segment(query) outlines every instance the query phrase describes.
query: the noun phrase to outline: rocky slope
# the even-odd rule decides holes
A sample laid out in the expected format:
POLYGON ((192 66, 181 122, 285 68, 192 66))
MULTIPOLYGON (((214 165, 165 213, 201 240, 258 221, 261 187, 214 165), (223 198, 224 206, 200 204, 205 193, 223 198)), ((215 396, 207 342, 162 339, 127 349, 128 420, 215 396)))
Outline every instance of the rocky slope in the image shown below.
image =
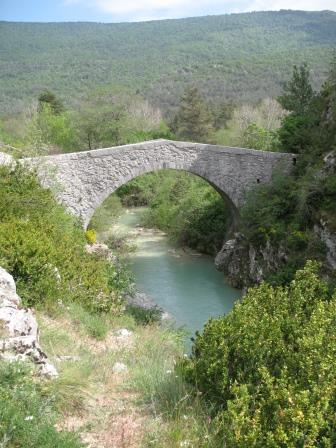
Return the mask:
POLYGON ((285 252, 280 249, 275 249, 269 243, 264 247, 255 248, 242 233, 235 233, 233 238, 225 242, 222 249, 217 255, 215 259, 215 265, 217 269, 224 272, 231 285, 237 288, 244 288, 259 283, 267 277, 271 273, 275 272, 280 266, 286 262, 287 258, 285 252))
POLYGON ((15 361, 30 361, 34 363, 38 366, 38 373, 42 376, 53 378, 58 376, 57 370, 48 360, 47 356, 42 350, 39 344, 39 331, 36 319, 32 310, 22 306, 21 299, 16 292, 16 286, 13 278, 7 271, 0 267, 0 360, 15 361))
MULTIPOLYGON (((256 247, 248 240, 244 234, 236 232, 233 237, 225 242, 221 250, 217 255, 215 260, 215 264, 218 270, 223 271, 232 285, 238 288, 244 288, 259 283, 270 275, 276 273, 278 269, 286 264, 290 258, 290 250, 280 243, 279 247, 274 247, 268 242, 263 246, 256 247)), ((325 253, 323 265, 323 272, 325 276, 334 275, 336 268, 336 233, 334 227, 330 221, 326 218, 318 217, 313 227, 313 232, 317 238, 317 241, 321 242, 325 249, 325 253)), ((331 151, 324 157, 323 166, 316 174, 317 178, 326 178, 336 173, 336 151, 331 151)))

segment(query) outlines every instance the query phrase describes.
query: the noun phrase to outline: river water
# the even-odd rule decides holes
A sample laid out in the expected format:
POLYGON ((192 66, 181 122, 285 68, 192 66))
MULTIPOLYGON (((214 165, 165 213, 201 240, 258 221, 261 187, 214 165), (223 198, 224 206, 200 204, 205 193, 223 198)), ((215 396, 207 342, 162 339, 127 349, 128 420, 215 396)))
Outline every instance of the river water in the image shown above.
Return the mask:
POLYGON ((173 317, 179 327, 184 327, 191 337, 197 330, 201 331, 205 322, 210 318, 228 313, 232 308, 234 303, 241 295, 240 291, 229 286, 223 275, 215 269, 212 257, 199 254, 189 250, 175 249, 163 232, 140 228, 142 208, 133 208, 122 214, 114 228, 120 233, 128 233, 136 245, 136 250, 130 254, 130 267, 134 274, 137 289, 146 294, 173 317))

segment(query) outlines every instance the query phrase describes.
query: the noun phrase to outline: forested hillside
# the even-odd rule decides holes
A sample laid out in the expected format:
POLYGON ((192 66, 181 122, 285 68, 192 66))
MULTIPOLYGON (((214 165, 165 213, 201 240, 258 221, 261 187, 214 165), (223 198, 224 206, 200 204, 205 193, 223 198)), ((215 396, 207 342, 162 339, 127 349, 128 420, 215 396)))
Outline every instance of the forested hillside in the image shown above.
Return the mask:
POLYGON ((326 65, 336 44, 336 12, 319 12, 281 11, 238 14, 136 23, 112 24, 84 23, 0 23, 0 115, 20 111, 45 89, 53 90, 67 105, 76 106, 81 98, 94 89, 104 86, 115 89, 125 89, 131 93, 139 93, 166 112, 177 106, 181 94, 188 83, 197 86, 207 99, 218 102, 233 99, 235 103, 254 102, 262 98, 279 95, 281 83, 290 75, 294 63, 299 64, 305 61, 311 66, 313 83, 317 87, 325 77, 326 65))

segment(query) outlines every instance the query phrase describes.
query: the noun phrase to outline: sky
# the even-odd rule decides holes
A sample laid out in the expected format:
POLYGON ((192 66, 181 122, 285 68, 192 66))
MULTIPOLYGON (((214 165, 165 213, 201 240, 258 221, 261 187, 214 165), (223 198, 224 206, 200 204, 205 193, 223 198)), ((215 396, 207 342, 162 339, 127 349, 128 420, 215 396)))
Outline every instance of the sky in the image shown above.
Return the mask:
POLYGON ((130 22, 161 19, 199 16, 241 12, 267 10, 292 9, 313 11, 328 10, 336 11, 336 0, 288 0, 165 0, 0 0, 0 20, 15 21, 39 22, 74 21, 117 22, 130 22))

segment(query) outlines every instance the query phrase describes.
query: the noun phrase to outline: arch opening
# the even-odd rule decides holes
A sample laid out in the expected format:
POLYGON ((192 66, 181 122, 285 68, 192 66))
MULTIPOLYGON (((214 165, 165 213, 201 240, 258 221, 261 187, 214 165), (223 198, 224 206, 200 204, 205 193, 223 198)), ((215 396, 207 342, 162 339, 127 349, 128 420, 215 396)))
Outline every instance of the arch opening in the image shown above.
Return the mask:
POLYGON ((225 191, 216 184, 216 182, 211 180, 211 176, 206 171, 206 169, 202 170, 191 167, 185 168, 182 163, 180 167, 177 163, 165 162, 158 162, 149 166, 136 167, 127 172, 123 172, 121 176, 107 188, 98 191, 96 195, 90 199, 89 210, 84 220, 84 227, 86 228, 89 224, 97 208, 100 207, 109 196, 117 191, 125 185, 140 177, 154 173, 161 172, 183 172, 190 176, 194 176, 201 179, 214 189, 222 198, 229 208, 232 214, 233 222, 236 223, 239 218, 239 214, 237 206, 230 197, 230 193, 225 191))
POLYGON ((199 174, 188 172, 182 169, 166 168, 148 172, 124 181, 121 185, 112 192, 102 192, 103 199, 90 220, 89 227, 97 229, 99 233, 106 232, 109 226, 109 220, 114 221, 117 215, 122 213, 122 207, 146 207, 142 221, 145 227, 157 228, 168 233, 177 244, 190 247, 203 253, 214 255, 220 250, 224 241, 232 231, 238 219, 238 212, 236 207, 227 195, 211 182, 199 174))

